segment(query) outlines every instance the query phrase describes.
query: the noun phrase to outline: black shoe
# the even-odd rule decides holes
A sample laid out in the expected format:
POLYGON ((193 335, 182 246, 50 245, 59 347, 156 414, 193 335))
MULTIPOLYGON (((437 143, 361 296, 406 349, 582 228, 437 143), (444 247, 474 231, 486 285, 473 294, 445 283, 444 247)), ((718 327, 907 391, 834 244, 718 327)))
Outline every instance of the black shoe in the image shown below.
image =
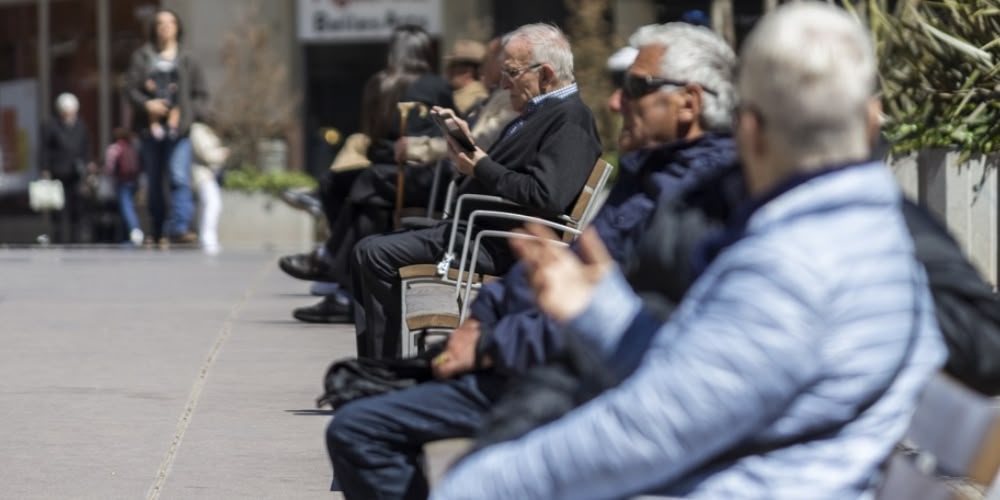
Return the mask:
POLYGON ((283 191, 279 197, 290 206, 297 209, 305 211, 316 217, 321 217, 323 214, 321 202, 316 196, 307 192, 291 189, 283 191))
POLYGON ((293 310, 293 317, 298 320, 310 323, 348 323, 353 321, 352 309, 350 305, 340 303, 333 297, 325 297, 322 301, 312 306, 297 308, 293 310))
POLYGON ((308 281, 322 281, 333 282, 337 281, 333 276, 332 270, 329 265, 320 258, 317 252, 290 255, 279 258, 279 267, 289 275, 295 278, 308 281))

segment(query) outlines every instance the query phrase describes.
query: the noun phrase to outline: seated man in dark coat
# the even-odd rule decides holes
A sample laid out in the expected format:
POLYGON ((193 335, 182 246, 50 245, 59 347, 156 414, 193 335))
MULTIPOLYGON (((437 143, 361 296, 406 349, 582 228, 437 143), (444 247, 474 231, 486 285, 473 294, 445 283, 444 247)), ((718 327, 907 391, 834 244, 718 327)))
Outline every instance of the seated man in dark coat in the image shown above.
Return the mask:
MULTIPOLYGON (((451 143, 451 156, 459 172, 467 177, 460 185, 457 194, 475 193, 499 196, 519 204, 533 214, 552 219, 567 212, 579 194, 601 152, 600 144, 592 114, 580 99, 573 78, 572 54, 569 43, 558 29, 549 25, 535 24, 523 26, 504 37, 502 57, 503 87, 511 91, 511 106, 521 114, 506 127, 488 153, 479 148, 470 153, 463 152, 457 144, 451 143)), ((399 348, 400 300, 398 269, 406 265, 436 262, 446 253, 452 223, 444 222, 430 228, 369 237, 359 242, 354 249, 351 267, 359 357, 396 357, 399 348)), ((491 274, 504 273, 513 260, 505 243, 492 240, 484 246, 477 263, 478 269, 491 274)), ((512 225, 484 224, 475 228, 507 229, 512 225)), ((455 118, 466 131, 465 123, 455 118)), ((468 213, 455 215, 462 219, 468 213)))

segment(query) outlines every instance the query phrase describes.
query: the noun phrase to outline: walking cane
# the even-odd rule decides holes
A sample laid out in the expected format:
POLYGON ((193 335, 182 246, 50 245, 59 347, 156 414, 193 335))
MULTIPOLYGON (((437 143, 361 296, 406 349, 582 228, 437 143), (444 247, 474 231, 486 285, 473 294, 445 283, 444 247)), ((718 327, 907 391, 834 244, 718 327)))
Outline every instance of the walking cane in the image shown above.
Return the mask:
MULTIPOLYGON (((394 216, 394 228, 398 229, 400 225, 401 213, 403 208, 405 184, 405 178, 406 158, 404 156, 398 160, 397 183, 397 187, 394 216)), ((427 113, 427 107, 421 103, 413 101, 404 101, 397 104, 400 115, 400 137, 406 137, 406 126, 410 110, 417 109, 421 118, 425 117, 427 113)))

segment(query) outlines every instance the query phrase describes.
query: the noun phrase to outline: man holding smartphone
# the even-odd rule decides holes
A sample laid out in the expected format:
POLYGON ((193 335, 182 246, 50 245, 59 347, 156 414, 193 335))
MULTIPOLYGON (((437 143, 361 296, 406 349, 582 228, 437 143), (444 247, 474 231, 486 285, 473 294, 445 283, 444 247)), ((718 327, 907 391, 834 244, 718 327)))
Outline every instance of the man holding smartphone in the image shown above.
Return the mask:
MULTIPOLYGON (((452 140, 450 155, 458 171, 468 177, 461 181, 457 194, 477 193, 499 196, 519 204, 535 215, 554 218, 566 212, 574 202, 601 153, 601 148, 592 114, 579 97, 573 74, 573 58, 569 42, 558 28, 543 24, 524 25, 503 38, 501 59, 503 88, 509 90, 511 105, 519 114, 504 130, 488 152, 477 146, 468 154, 452 140)), ((437 262, 447 250, 451 221, 429 228, 369 237, 356 244, 352 257, 358 356, 392 358, 398 356, 400 319, 399 268, 407 265, 437 262)), ((489 274, 501 274, 512 264, 513 258, 505 241, 486 240, 476 267, 489 274)), ((468 135, 468 124, 452 115, 447 119, 468 135)), ((510 225, 484 225, 476 228, 510 229, 510 225)))

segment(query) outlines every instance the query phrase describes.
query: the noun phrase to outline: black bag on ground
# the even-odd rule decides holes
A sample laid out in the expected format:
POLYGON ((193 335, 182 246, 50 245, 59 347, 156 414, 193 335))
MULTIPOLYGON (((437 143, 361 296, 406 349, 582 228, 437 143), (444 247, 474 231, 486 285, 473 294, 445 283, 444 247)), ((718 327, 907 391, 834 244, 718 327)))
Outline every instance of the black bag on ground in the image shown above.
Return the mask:
POLYGON ((316 403, 318 408, 329 406, 334 410, 354 400, 406 388, 433 379, 431 360, 443 351, 443 345, 430 346, 427 351, 413 358, 401 359, 388 359, 354 358, 336 361, 328 369, 324 378, 324 394, 317 399, 316 403))

